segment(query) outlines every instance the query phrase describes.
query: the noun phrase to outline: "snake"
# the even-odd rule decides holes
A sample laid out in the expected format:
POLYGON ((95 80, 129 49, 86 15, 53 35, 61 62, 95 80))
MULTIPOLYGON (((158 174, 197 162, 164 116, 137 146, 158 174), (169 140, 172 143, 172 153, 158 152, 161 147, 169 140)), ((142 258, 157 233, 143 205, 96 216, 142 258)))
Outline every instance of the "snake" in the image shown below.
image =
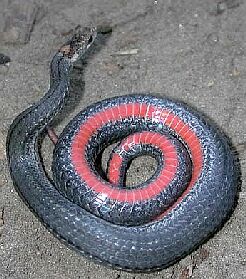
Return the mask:
POLYGON ((97 35, 97 30, 93 27, 79 29, 56 53, 50 63, 50 85, 46 94, 35 104, 28 108, 15 118, 9 129, 7 139, 7 156, 10 173, 16 190, 28 206, 45 226, 57 237, 79 253, 97 262, 122 270, 146 272, 169 267, 190 253, 220 229, 233 210, 237 193, 237 175, 235 159, 227 138, 220 129, 203 115, 184 103, 168 98, 145 93, 128 94, 102 100, 87 107, 74 117, 59 136, 54 148, 52 167, 53 177, 48 176, 43 165, 39 149, 40 140, 52 125, 53 121, 69 99, 70 93, 71 73, 76 62, 84 57, 93 44, 97 35), (152 156, 157 164, 155 171, 147 180, 134 186, 127 185, 126 180, 127 171, 132 161, 140 156, 152 156), (106 171, 100 164, 103 152, 114 143, 106 171))

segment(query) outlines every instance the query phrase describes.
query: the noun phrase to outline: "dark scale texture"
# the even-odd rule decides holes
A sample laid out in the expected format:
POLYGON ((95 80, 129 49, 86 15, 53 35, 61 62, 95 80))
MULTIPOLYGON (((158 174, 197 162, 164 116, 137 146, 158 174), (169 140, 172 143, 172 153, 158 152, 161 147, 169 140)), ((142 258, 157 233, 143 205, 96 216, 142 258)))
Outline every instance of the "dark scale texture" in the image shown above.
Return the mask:
MULTIPOLYGON (((79 178, 78 174, 74 173, 72 162, 61 158, 69 158, 70 147, 68 139, 73 141, 73 136, 78 132, 79 126, 97 111, 126 103, 147 103, 162 108, 168 109, 189 125, 190 129, 196 134, 202 149, 203 162, 200 175, 196 180, 192 188, 181 196, 169 211, 157 221, 137 226, 125 226, 113 224, 91 213, 78 205, 80 201, 77 195, 78 189, 73 189, 75 204, 61 194, 47 177, 44 171, 40 160, 37 142, 41 133, 62 107, 66 98, 69 97, 69 77, 73 62, 87 50, 93 34, 82 38, 82 45, 78 57, 64 57, 59 51, 53 60, 51 69, 53 81, 50 90, 40 102, 20 114, 14 121, 10 128, 7 141, 7 153, 11 175, 17 190, 27 204, 45 225, 58 237, 82 254, 86 255, 98 261, 121 269, 146 271, 166 267, 186 255, 205 240, 218 229, 231 211, 233 207, 237 190, 236 184, 237 176, 234 159, 226 139, 216 128, 204 121, 201 116, 187 107, 172 101, 151 96, 139 95, 131 95, 106 100, 91 106, 75 118, 70 126, 66 128, 62 134, 60 142, 68 142, 67 149, 56 150, 56 154, 60 154, 59 160, 65 171, 68 186, 64 185, 64 188, 72 189, 74 184, 79 178)), ((179 140, 186 146, 185 142, 180 138, 179 140)), ((53 167, 59 176, 59 170, 53 167)))
MULTIPOLYGON (((55 148, 53 167, 54 178, 57 188, 72 201, 85 208, 94 214, 104 219, 117 224, 132 225, 136 225, 148 222, 162 213, 180 196, 187 186, 191 176, 191 163, 188 153, 182 144, 172 136, 167 134, 167 127, 160 128, 159 123, 153 123, 144 119, 124 119, 120 122, 108 123, 99 130, 92 136, 86 149, 87 160, 91 168, 98 177, 99 175, 95 166, 96 159, 101 150, 116 141, 120 140, 128 135, 138 131, 153 131, 166 135, 175 148, 178 156, 178 164, 175 177, 167 187, 157 195, 152 198, 146 199, 143 201, 135 201, 134 203, 122 202, 108 198, 102 200, 101 194, 94 191, 76 174, 71 157, 71 145, 74 133, 66 133, 61 136, 55 148)), ((123 183, 127 162, 134 157, 133 153, 131 157, 132 150, 124 154, 125 160, 129 155, 129 159, 125 161, 119 173, 123 183)), ((81 116, 79 123, 75 118, 69 125, 71 131, 77 131, 77 126, 85 120, 81 116)), ((154 156, 153 148, 144 148, 140 145, 139 156, 143 153, 154 156)), ((145 187, 156 179, 153 179, 138 186, 137 189, 145 187)), ((110 185, 110 187, 117 188, 122 188, 122 185, 110 185)), ((162 165, 158 164, 158 173, 162 169, 162 165)), ((159 158, 159 161, 163 160, 165 166, 165 158, 163 153, 163 158, 159 158)), ((87 110, 80 115, 89 115, 87 110)), ((135 189, 124 189, 127 191, 135 191, 135 189)), ((101 178, 102 183, 109 183, 101 178)))
MULTIPOLYGON (((125 188, 129 186, 127 185, 126 184, 126 173, 132 160, 133 160, 141 156, 147 155, 152 157, 156 160, 157 164, 157 167, 154 174, 146 181, 134 187, 137 188, 143 187, 147 184, 153 181, 157 178, 161 171, 164 165, 164 159, 161 150, 160 150, 154 146, 149 144, 135 144, 132 149, 126 152, 122 153, 121 154, 122 158, 122 162, 121 167, 119 171, 121 175, 120 174, 120 179, 117 186, 124 189, 125 188)), ((121 143, 118 143, 118 144, 113 150, 110 156, 110 158, 107 165, 107 172, 108 174, 110 164, 110 160, 111 160, 113 155, 119 153, 121 145, 121 143)))

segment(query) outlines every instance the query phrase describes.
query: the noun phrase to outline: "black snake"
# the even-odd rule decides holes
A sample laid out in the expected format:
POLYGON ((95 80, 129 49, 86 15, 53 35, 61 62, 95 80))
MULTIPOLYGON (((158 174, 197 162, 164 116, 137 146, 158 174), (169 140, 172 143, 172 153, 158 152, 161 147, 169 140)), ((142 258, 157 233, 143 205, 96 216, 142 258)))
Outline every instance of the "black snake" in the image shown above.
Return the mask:
POLYGON ((64 130, 55 146, 53 167, 54 181, 48 179, 41 162, 37 143, 40 136, 51 123, 55 116, 62 108, 69 95, 70 74, 75 61, 80 59, 93 42, 96 35, 95 28, 87 28, 72 37, 70 41, 63 45, 55 55, 51 63, 51 76, 50 89, 40 101, 23 112, 14 120, 9 130, 7 142, 7 153, 11 175, 16 188, 28 205, 45 225, 58 237, 78 251, 98 261, 122 269, 144 271, 167 267, 194 249, 218 229, 232 210, 237 190, 236 183, 236 170, 233 156, 227 141, 217 128, 207 122, 202 116, 185 105, 171 100, 143 94, 135 94, 107 99, 90 106, 77 115, 64 130), (125 182, 126 171, 129 164, 135 157, 146 154, 156 158, 158 165, 154 175, 145 182, 133 188, 128 188, 125 182), (108 166, 108 174, 103 173, 97 164, 103 150, 114 142, 120 142, 113 150, 108 166))

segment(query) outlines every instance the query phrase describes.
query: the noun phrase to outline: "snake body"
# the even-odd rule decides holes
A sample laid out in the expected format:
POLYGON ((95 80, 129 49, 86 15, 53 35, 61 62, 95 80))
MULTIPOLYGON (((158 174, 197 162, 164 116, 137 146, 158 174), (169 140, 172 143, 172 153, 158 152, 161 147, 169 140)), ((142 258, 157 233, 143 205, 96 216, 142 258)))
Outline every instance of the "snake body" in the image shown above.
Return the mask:
POLYGON ((81 253, 100 262, 125 270, 144 271, 167 267, 193 250, 219 228, 233 208, 237 191, 236 182, 236 169, 233 156, 226 139, 217 128, 210 124, 198 113, 183 104, 149 95, 137 94, 111 98, 91 105, 76 116, 63 131, 55 147, 53 169, 54 181, 49 180, 43 168, 38 151, 38 139, 62 108, 69 95, 70 75, 74 62, 80 58, 92 44, 96 35, 95 29, 89 28, 79 32, 57 52, 51 63, 51 78, 50 89, 40 101, 20 114, 13 122, 9 130, 7 142, 7 153, 10 171, 15 186, 20 195, 39 218, 56 236, 81 253), (155 158, 158 164, 155 174, 147 181, 132 189, 126 186, 124 180, 127 167, 133 158, 147 154, 155 158), (107 177, 100 173, 96 165, 97 159, 105 148, 114 142, 120 141, 113 151, 108 167, 107 177))

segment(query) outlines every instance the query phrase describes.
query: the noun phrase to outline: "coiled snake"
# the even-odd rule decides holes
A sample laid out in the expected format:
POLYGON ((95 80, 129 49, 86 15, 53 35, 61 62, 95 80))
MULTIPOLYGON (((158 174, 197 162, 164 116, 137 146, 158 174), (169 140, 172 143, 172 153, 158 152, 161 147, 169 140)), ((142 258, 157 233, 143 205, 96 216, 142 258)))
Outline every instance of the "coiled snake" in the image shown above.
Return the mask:
POLYGON ((51 63, 51 78, 50 89, 40 101, 20 114, 13 122, 9 130, 7 142, 7 153, 11 175, 16 188, 28 205, 46 226, 57 236, 78 251, 100 262, 123 269, 144 271, 167 267, 194 249, 219 228, 232 209, 237 191, 234 158, 225 137, 212 125, 206 122, 200 115, 185 105, 170 100, 142 94, 128 95, 104 100, 90 106, 77 115, 64 130, 55 146, 53 167, 54 181, 50 181, 46 175, 40 160, 37 142, 40 136, 62 108, 69 95, 70 74, 75 61, 80 59, 93 42, 96 35, 95 28, 87 28, 79 32, 56 53, 51 63), (128 188, 125 184, 126 169, 133 158, 145 154, 154 157, 158 164, 156 171, 150 179, 134 188, 128 188), (103 150, 112 143, 120 141, 112 153, 108 166, 107 178, 98 167, 97 162, 103 150))

